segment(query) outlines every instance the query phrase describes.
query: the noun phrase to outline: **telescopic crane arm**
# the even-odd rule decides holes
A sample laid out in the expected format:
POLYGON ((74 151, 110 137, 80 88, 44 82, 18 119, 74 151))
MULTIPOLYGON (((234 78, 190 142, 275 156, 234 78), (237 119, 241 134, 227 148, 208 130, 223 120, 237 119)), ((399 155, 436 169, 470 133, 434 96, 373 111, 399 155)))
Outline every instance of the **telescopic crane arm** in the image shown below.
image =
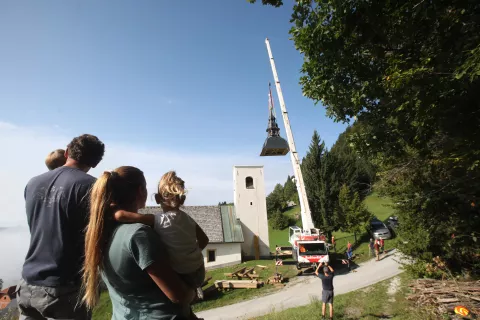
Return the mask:
POLYGON ((280 84, 274 61, 268 37, 265 41, 269 57, 275 83, 277 93, 279 100, 286 132, 287 139, 290 151, 290 155, 294 173, 299 199, 301 211, 301 217, 304 230, 309 230, 315 228, 312 219, 303 178, 301 170, 299 157, 296 148, 293 135, 291 129, 290 123, 280 84))

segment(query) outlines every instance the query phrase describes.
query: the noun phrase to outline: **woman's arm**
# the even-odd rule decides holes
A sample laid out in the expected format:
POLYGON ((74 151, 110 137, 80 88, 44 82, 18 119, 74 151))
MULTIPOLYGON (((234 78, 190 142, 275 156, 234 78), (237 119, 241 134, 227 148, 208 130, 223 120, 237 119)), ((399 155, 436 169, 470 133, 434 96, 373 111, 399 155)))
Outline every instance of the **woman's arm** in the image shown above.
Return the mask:
POLYGON ((195 291, 192 289, 187 287, 186 285, 165 261, 158 261, 154 262, 148 267, 145 270, 160 289, 173 303, 182 304, 190 304, 193 300, 195 296, 195 291))
POLYGON ((117 221, 125 223, 141 223, 149 226, 152 227, 154 226, 154 222, 155 220, 154 215, 150 214, 142 214, 121 210, 119 210, 115 212, 114 217, 117 221))
POLYGON ((196 228, 196 235, 198 244, 201 250, 202 250, 207 246, 209 242, 209 238, 208 237, 199 225, 197 223, 196 228))
POLYGON ((165 248, 161 243, 159 236, 150 228, 146 226, 141 226, 132 236, 130 240, 129 247, 130 252, 133 258, 140 268, 146 272, 152 279, 163 293, 174 303, 190 303, 193 299, 195 294, 193 289, 189 289, 186 285, 170 266, 165 248))

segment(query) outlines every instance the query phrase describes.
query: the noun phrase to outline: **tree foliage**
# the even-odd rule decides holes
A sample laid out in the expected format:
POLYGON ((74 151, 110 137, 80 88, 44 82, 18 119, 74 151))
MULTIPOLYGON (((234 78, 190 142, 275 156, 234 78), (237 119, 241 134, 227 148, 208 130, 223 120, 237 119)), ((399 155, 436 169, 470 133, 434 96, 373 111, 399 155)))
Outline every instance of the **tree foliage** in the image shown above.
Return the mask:
POLYGON ((353 126, 349 126, 344 132, 340 134, 336 142, 332 147, 330 152, 335 161, 335 170, 340 173, 337 176, 338 183, 340 186, 344 184, 353 192, 358 192, 361 198, 362 199, 370 193, 372 189, 376 174, 376 168, 371 162, 354 150, 351 140, 355 133, 360 129, 361 124, 356 122, 353 126))
POLYGON ((281 184, 277 184, 274 189, 266 198, 267 213, 269 217, 275 213, 276 212, 282 212, 286 206, 286 202, 284 196, 284 190, 282 185, 281 184))
MULTIPOLYGON (((367 161, 354 152, 347 142, 349 133, 351 129, 349 128, 339 138, 330 151, 326 148, 324 143, 316 131, 314 132, 308 152, 302 162, 302 172, 304 179, 308 198, 314 224, 323 231, 327 233, 341 229, 343 229, 346 222, 348 210, 339 210, 339 198, 342 185, 345 185, 352 194, 356 194, 358 198, 356 203, 361 201, 370 191, 371 186, 375 173, 373 166, 367 161)), ((349 200, 349 207, 352 201, 349 200)))
MULTIPOLYGON (((262 4, 265 5, 270 5, 274 7, 279 7, 283 5, 283 1, 281 0, 262 0, 262 4)), ((256 0, 246 0, 250 3, 256 3, 256 0)))
POLYGON ((340 189, 339 194, 337 212, 337 216, 342 217, 342 221, 340 229, 345 232, 354 233, 356 243, 356 235, 366 230, 367 227, 372 217, 372 215, 367 209, 365 205, 361 200, 358 191, 352 194, 348 186, 345 183, 340 189))
POLYGON ((278 230, 282 230, 288 227, 290 223, 289 219, 284 214, 279 211, 275 211, 271 216, 269 220, 273 229, 278 230))
POLYGON ((312 136, 312 140, 306 155, 302 161, 301 168, 306 190, 313 221, 316 227, 320 228, 325 232, 330 232, 334 230, 333 220, 332 222, 333 214, 333 204, 330 192, 333 191, 329 187, 330 182, 328 157, 328 152, 323 141, 322 142, 316 130, 312 136))
POLYGON ((0 278, 0 290, 2 290, 3 286, 3 279, 0 278))
POLYGON ((446 259, 450 267, 478 272, 480 266, 478 232, 480 228, 480 76, 480 2, 472 0, 432 1, 407 0, 403 1, 366 1, 354 0, 348 1, 319 0, 315 1, 297 1, 294 7, 291 33, 297 49, 305 56, 300 81, 305 96, 323 104, 327 109, 327 114, 338 121, 348 121, 355 117, 361 125, 352 135, 352 143, 356 150, 373 161, 379 171, 381 190, 395 200, 401 223, 400 235, 406 242, 400 249, 418 261, 431 261, 433 256, 440 255, 446 259))
POLYGON ((288 176, 286 181, 283 187, 284 189, 284 197, 285 201, 293 201, 294 203, 298 205, 299 203, 298 197, 298 193, 296 185, 293 181, 293 177, 288 176))

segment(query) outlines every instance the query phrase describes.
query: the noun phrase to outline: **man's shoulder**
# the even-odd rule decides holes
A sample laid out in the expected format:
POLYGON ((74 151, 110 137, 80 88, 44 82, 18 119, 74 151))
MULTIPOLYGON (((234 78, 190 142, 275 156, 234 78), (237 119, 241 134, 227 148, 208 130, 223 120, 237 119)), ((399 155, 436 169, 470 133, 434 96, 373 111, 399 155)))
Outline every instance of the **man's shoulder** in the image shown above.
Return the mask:
POLYGON ((62 184, 67 185, 91 185, 97 180, 94 177, 78 169, 66 167, 61 167, 54 170, 48 171, 44 173, 31 178, 27 184, 27 186, 31 185, 42 184, 45 182, 49 182, 54 180, 62 184))
POLYGON ((53 171, 48 171, 39 175, 35 176, 28 181, 27 186, 36 184, 43 181, 50 180, 50 179, 55 176, 53 175, 52 174, 53 171))
POLYGON ((96 178, 81 170, 73 168, 63 167, 63 172, 60 173, 68 176, 71 177, 71 181, 74 183, 81 184, 93 184, 96 180, 96 178))

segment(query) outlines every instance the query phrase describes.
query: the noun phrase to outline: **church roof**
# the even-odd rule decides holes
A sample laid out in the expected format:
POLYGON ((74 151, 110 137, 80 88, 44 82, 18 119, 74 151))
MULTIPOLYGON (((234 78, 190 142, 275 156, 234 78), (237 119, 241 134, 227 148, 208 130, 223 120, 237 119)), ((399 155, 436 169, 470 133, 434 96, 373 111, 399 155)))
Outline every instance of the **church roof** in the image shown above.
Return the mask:
MULTIPOLYGON (((225 243, 244 242, 240 221, 236 217, 235 211, 233 206, 224 205, 220 206, 185 206, 180 208, 196 221, 198 225, 202 228, 208 237, 211 243, 225 243)), ((160 206, 150 206, 139 211, 143 213, 153 214, 161 211, 160 206)))

